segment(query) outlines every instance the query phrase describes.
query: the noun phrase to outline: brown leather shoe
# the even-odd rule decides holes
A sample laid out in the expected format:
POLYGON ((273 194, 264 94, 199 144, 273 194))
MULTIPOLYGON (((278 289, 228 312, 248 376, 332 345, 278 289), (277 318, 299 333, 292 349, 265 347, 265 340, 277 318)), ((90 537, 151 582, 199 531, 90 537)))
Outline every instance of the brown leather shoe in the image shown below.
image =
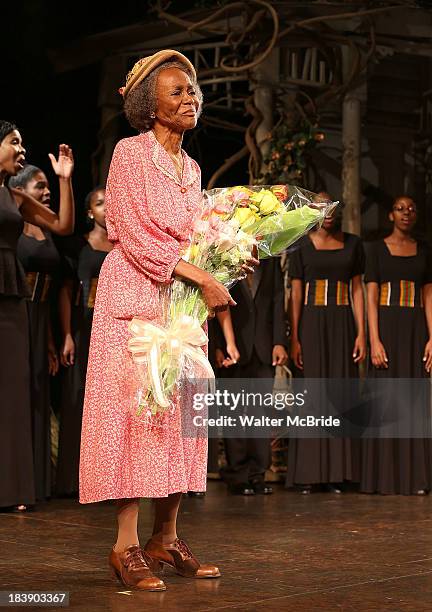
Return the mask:
POLYGON ((185 577, 204 578, 216 578, 221 576, 220 572, 217 566, 207 564, 207 565, 200 564, 187 545, 183 540, 177 538, 171 545, 163 545, 151 538, 145 546, 145 551, 151 558, 155 564, 159 562, 159 567, 166 565, 172 568, 179 574, 185 577))
POLYGON ((112 576, 120 581, 126 587, 149 591, 162 591, 167 590, 164 582, 155 576, 150 569, 152 561, 144 551, 137 545, 132 545, 127 547, 123 553, 118 553, 112 548, 109 558, 109 564, 112 576))

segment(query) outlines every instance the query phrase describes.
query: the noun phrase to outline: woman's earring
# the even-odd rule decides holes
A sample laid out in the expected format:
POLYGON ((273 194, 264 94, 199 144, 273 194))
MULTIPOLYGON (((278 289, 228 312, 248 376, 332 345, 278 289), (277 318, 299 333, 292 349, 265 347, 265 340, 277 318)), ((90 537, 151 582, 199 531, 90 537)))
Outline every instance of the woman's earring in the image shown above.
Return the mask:
POLYGON ((89 217, 90 219, 94 219, 94 215, 92 214, 90 214, 89 217))
POLYGON ((150 114, 150 118, 154 119, 156 116, 154 112, 151 112, 150 114))

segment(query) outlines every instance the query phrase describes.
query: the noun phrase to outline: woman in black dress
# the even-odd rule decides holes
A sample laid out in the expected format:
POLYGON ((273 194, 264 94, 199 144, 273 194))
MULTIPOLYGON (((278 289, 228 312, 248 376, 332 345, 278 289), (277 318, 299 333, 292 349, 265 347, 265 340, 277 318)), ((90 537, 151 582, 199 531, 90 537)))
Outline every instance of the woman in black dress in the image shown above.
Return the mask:
MULTIPOLYGON (((49 376, 57 373, 59 365, 53 338, 50 317, 50 300, 54 279, 60 267, 60 256, 49 232, 29 223, 25 223, 23 233, 18 241, 17 252, 18 258, 24 268, 30 291, 30 295, 27 301, 27 308, 29 320, 32 432, 36 500, 45 500, 51 496, 51 458, 50 391, 49 376)), ((35 166, 27 165, 15 176, 10 179, 9 186, 24 191, 49 209, 51 200, 48 180, 43 171, 35 166)))
POLYGON ((26 193, 7 186, 8 177, 16 175, 24 166, 25 154, 21 136, 15 125, 5 121, 0 121, 0 388, 1 392, 0 409, 0 508, 4 510, 25 510, 26 506, 34 504, 35 496, 31 431, 29 339, 26 298, 30 295, 24 272, 17 258, 17 244, 25 222, 58 234, 68 234, 74 229, 74 205, 71 178, 73 167, 72 150, 66 145, 60 145, 58 161, 50 154, 51 162, 60 182, 60 207, 58 215, 26 193))
POLYGON ((62 394, 60 418, 59 447, 56 482, 56 492, 61 495, 75 495, 78 491, 78 479, 80 444, 82 414, 89 347, 96 290, 100 269, 107 254, 112 248, 112 243, 108 240, 105 219, 105 188, 97 187, 89 193, 86 199, 87 218, 93 223, 93 228, 86 237, 77 237, 64 255, 65 263, 65 271, 63 285, 60 291, 60 316, 62 333, 61 364, 67 368, 64 372, 62 384, 62 394))
MULTIPOLYGON (((395 200, 390 217, 393 224, 393 231, 388 237, 370 245, 367 254, 365 280, 367 287, 369 336, 372 367, 370 376, 374 378, 419 378, 430 377, 432 362, 432 262, 428 248, 415 240, 412 235, 417 216, 416 205, 410 197, 402 196, 395 200)), ((413 439, 406 438, 368 439, 363 441, 361 485, 361 491, 369 493, 423 495, 430 489, 432 460, 430 439, 426 437, 413 439)), ((427 413, 429 400, 425 397, 427 413)))
MULTIPOLYGON (((296 368, 302 371, 305 378, 354 378, 358 376, 358 364, 366 357, 366 347, 363 292, 361 278, 364 266, 364 258, 361 240, 357 236, 340 231, 340 213, 325 219, 323 226, 303 239, 300 247, 290 255, 289 274, 292 280, 291 305, 291 355, 296 368)), ((286 487, 300 486, 303 493, 309 493, 314 485, 325 485, 328 490, 339 493, 344 481, 359 481, 359 445, 354 440, 338 438, 327 439, 292 439, 289 443, 286 487)), ((324 199, 330 199, 326 193, 324 199)))

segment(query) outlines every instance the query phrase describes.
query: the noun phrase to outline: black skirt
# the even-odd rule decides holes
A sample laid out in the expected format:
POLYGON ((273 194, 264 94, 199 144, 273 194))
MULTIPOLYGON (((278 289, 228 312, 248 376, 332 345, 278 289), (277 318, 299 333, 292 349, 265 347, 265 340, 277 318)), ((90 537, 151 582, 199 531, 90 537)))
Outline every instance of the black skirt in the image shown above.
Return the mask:
MULTIPOLYGON (((365 439, 362 444, 362 462, 360 491, 367 493, 398 494, 411 495, 422 489, 431 490, 432 463, 431 440, 426 438, 376 439, 365 439)), ((379 370, 370 366, 369 376, 375 378, 427 378, 422 359, 428 335, 426 325, 424 308, 403 308, 391 307, 379 307, 379 328, 381 340, 387 353, 389 367, 385 370, 379 370)))
POLYGON ((30 347, 31 385, 31 404, 33 439, 35 489, 37 500, 44 500, 51 496, 51 456, 50 411, 50 391, 48 365, 48 330, 50 313, 48 302, 33 302, 28 301, 27 306, 29 325, 30 347))
MULTIPOLYGON (((337 379, 358 377, 358 367, 354 364, 352 356, 356 333, 355 324, 351 306, 330 306, 321 307, 307 306, 303 310, 299 332, 304 364, 304 377, 337 379)), ((360 441, 344 438, 328 438, 310 439, 293 439, 289 440, 286 486, 337 483, 346 481, 359 482, 360 473, 360 441)))
POLYGON ((0 508, 21 504, 35 504, 33 465, 31 412, 30 405, 30 379, 28 322, 25 298, 0 296, 0 457, 0 508))

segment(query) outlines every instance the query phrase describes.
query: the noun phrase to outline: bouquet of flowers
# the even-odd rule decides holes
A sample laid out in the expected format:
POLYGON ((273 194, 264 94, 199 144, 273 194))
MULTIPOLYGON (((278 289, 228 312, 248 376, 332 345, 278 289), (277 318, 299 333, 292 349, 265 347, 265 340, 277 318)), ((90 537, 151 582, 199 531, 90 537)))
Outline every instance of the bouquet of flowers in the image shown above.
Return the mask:
MULTIPOLYGON (((297 187, 285 185, 272 186, 219 188, 204 192, 201 212, 194 222, 188 247, 182 255, 183 259, 208 272, 228 288, 245 275, 241 266, 251 258, 253 250, 257 249, 260 259, 280 254, 332 212, 337 203, 322 202, 317 195, 297 187)), ((134 317, 129 326, 131 334, 128 347, 137 368, 139 381, 136 401, 139 415, 144 411, 148 417, 162 412, 175 405, 173 400, 178 382, 185 377, 214 379, 213 371, 201 347, 207 343, 207 337, 202 327, 209 314, 199 288, 191 283, 175 279, 165 297, 165 325, 161 326, 134 317)))

